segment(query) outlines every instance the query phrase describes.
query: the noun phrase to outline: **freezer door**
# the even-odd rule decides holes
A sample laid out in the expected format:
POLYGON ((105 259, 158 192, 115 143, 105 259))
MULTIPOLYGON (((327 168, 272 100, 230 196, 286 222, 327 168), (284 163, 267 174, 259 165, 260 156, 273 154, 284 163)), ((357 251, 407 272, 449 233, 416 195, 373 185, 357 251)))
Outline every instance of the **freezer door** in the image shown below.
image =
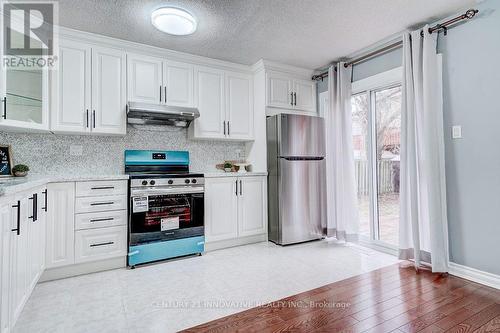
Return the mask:
POLYGON ((280 172, 279 181, 280 193, 279 198, 280 202, 279 215, 279 244, 291 244, 321 238, 323 235, 323 226, 326 226, 326 209, 325 168, 325 160, 293 160, 280 158, 280 172))
POLYGON ((325 130, 324 119, 319 117, 285 114, 281 114, 279 119, 278 127, 279 155, 285 157, 291 156, 312 157, 325 157, 325 130))

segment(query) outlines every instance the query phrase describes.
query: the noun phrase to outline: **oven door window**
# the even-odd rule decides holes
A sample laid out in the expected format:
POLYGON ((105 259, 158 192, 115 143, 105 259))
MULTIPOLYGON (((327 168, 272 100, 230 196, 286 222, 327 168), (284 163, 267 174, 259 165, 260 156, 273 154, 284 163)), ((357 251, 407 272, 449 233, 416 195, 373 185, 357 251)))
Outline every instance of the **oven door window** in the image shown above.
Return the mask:
POLYGON ((133 205, 133 196, 131 200, 130 239, 130 245, 166 240, 198 236, 203 235, 203 223, 204 201, 203 193, 198 194, 157 195, 147 196, 147 211, 143 211, 145 207, 144 205, 138 212, 134 212, 133 205))

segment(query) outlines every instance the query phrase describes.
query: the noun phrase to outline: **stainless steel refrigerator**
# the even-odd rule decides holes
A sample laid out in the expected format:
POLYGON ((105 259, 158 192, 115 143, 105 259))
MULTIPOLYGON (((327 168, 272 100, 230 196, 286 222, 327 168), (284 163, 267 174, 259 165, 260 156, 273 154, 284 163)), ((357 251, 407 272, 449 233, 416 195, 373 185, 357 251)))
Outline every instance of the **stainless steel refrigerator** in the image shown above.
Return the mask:
POLYGON ((279 114, 267 118, 267 143, 268 183, 268 215, 269 225, 268 232, 269 240, 281 245, 293 244, 323 238, 323 229, 326 225, 325 135, 324 120, 318 117, 286 114, 279 114))

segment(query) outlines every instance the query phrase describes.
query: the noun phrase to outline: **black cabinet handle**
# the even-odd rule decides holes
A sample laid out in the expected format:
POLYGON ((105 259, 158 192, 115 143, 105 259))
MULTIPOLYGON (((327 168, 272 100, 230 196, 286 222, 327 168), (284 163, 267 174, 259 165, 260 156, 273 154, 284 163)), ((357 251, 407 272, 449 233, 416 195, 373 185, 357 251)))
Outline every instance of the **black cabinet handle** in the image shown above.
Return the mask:
POLYGON ((96 124, 96 114, 94 109, 93 112, 93 117, 92 115, 93 123, 93 127, 95 130, 96 124))
POLYGON ((160 104, 162 101, 162 86, 160 86, 160 104))
POLYGON ((111 245, 115 243, 113 242, 107 242, 103 243, 91 244, 90 247, 96 247, 100 246, 111 245))
POLYGON ((226 134, 226 121, 223 121, 224 133, 225 136, 226 134))
POLYGON ((91 219, 90 222, 92 223, 96 222, 111 221, 115 219, 113 218, 102 218, 98 219, 91 219))
POLYGON ((3 105, 4 109, 3 116, 4 119, 7 119, 7 99, 5 96, 3 99, 3 105))
POLYGON ((91 190, 97 190, 110 189, 114 189, 114 186, 102 186, 100 187, 91 187, 91 190))
POLYGON ((292 93, 294 94, 294 104, 296 107, 297 103, 296 104, 297 100, 296 92, 292 93))
POLYGON ((19 235, 20 235, 20 230, 21 208, 21 204, 20 200, 18 200, 16 205, 13 205, 12 208, 17 208, 17 226, 15 229, 11 229, 11 231, 16 231, 16 234, 19 235))
POLYGON ((29 200, 32 200, 32 216, 27 217, 31 219, 32 219, 33 222, 37 221, 37 195, 36 193, 31 197, 30 196, 29 200))
POLYGON ((90 110, 86 109, 86 126, 88 129, 89 125, 89 111, 90 110))
POLYGON ((293 106, 294 105, 293 102, 293 92, 290 93, 291 97, 291 105, 293 106))
POLYGON ((228 137, 230 134, 230 123, 231 122, 227 121, 227 131, 228 137))
POLYGON ((47 212, 47 210, 48 196, 47 189, 46 189, 42 192, 44 195, 44 207, 41 208, 46 212, 47 212))
POLYGON ((164 100, 166 104, 167 101, 167 88, 165 85, 164 90, 164 100))
POLYGON ((111 205, 115 203, 113 202, 102 202, 98 203, 91 203, 90 206, 94 206, 107 205, 111 205))
POLYGON ((242 180, 238 181, 240 182, 240 195, 242 195, 242 180))
POLYGON ((235 181, 236 185, 235 195, 237 196, 238 194, 238 180, 235 181))

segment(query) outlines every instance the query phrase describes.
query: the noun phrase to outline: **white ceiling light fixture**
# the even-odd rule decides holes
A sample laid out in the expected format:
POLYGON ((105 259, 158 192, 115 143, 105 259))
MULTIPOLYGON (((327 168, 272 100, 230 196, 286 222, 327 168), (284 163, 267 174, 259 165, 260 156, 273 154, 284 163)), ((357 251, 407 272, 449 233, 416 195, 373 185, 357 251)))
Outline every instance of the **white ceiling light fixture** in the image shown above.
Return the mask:
POLYGON ((166 33, 174 35, 187 35, 191 34, 195 32, 197 28, 197 22, 194 16, 188 12, 182 9, 174 7, 163 7, 157 9, 152 12, 151 17, 151 21, 154 26, 159 30, 166 33))

